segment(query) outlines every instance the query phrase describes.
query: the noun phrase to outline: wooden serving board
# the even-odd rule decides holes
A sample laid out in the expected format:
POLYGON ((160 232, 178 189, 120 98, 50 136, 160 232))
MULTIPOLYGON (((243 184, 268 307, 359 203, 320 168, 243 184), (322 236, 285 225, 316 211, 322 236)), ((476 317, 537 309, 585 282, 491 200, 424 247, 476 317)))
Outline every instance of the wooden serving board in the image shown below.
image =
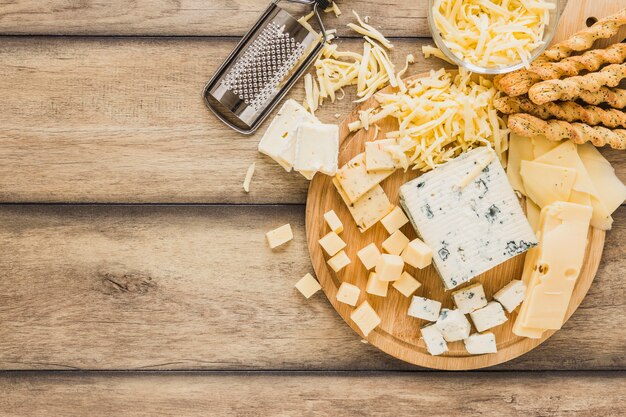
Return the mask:
MULTIPOLYGON (((381 224, 377 224, 364 233, 360 233, 355 223, 328 176, 316 175, 309 187, 306 211, 306 224, 308 247, 317 277, 327 297, 335 309, 354 330, 363 336, 350 317, 353 308, 336 300, 337 289, 344 281, 358 286, 362 290, 358 303, 366 299, 378 313, 382 320, 381 324, 367 336, 367 341, 392 356, 413 364, 430 368, 448 370, 465 370, 482 368, 508 361, 531 350, 549 338, 555 331, 547 331, 541 339, 520 338, 511 332, 519 309, 510 315, 506 323, 491 330, 496 336, 498 352, 494 354, 468 355, 462 341, 448 344, 449 352, 441 356, 431 356, 420 338, 420 328, 427 322, 407 315, 411 298, 402 295, 390 285, 387 297, 379 297, 365 293, 365 289, 369 273, 362 264, 355 253, 373 241, 380 248, 388 234, 381 224), (332 209, 337 213, 344 225, 341 237, 348 244, 346 251, 352 263, 337 274, 329 268, 326 262, 328 258, 317 241, 329 232, 322 215, 332 209)), ((340 125, 340 142, 339 167, 364 150, 364 145, 366 141, 383 138, 387 132, 397 129, 397 124, 389 118, 378 123, 380 130, 377 138, 373 137, 375 129, 363 130, 353 133, 349 131, 348 124, 358 119, 358 112, 379 105, 373 98, 359 105, 340 125)), ((614 1, 590 1, 570 1, 561 18, 554 41, 563 39, 583 27, 588 18, 598 18, 614 13, 626 5, 626 0, 614 1)), ((578 307, 588 291, 599 266, 604 244, 605 232, 591 227, 584 265, 577 282, 567 314, 567 320, 578 307)), ((475 278, 472 282, 482 282, 488 299, 512 279, 521 279, 525 255, 521 255, 475 278)), ((439 276, 432 265, 422 270, 416 269, 407 265, 405 269, 423 284, 414 294, 441 301, 444 308, 455 308, 449 291, 445 291, 439 276)), ((400 186, 420 174, 414 171, 403 172, 399 170, 381 184, 393 204, 398 204, 400 186)), ((411 225, 407 224, 401 230, 409 239, 414 239, 416 234, 411 225)))

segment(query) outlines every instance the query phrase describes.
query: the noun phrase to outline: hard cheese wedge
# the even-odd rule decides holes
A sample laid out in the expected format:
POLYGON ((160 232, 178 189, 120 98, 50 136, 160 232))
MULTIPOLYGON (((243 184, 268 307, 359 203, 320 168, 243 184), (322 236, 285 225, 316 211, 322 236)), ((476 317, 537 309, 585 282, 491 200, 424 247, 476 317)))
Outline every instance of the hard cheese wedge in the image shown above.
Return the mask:
POLYGON ((349 202, 354 203, 392 174, 394 170, 371 172, 367 172, 365 161, 365 153, 361 153, 355 157, 337 171, 336 178, 344 191, 349 202))
POLYGON ((390 201, 381 186, 377 185, 355 202, 351 202, 337 179, 333 178, 333 183, 348 208, 360 231, 364 232, 379 221, 393 210, 394 206, 390 201))

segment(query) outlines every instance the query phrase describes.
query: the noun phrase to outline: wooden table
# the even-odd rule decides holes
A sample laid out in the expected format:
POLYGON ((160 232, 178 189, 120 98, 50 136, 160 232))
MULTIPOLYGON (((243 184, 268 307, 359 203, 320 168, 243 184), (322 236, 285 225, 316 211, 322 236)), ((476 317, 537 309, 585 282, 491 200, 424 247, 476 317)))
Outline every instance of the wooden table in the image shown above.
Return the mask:
MULTIPOLYGON (((626 208, 617 210, 598 275, 585 301, 564 328, 539 348, 511 362, 480 372, 456 373, 431 372, 399 362, 366 344, 341 320, 321 293, 306 301, 292 286, 311 267, 305 243, 304 214, 307 181, 289 174, 255 150, 260 136, 240 137, 221 125, 205 109, 199 95, 204 83, 265 6, 268 0, 161 0, 125 1, 14 0, 0 3, 0 345, 0 412, 3 416, 188 415, 380 415, 415 414, 428 416, 475 415, 618 415, 626 410, 626 319, 624 313, 626 257, 626 208), (288 222, 294 227, 295 241, 272 253, 265 243, 264 232, 288 222), (250 194, 241 189, 247 166, 258 162, 250 194)), ((440 66, 442 62, 422 59, 418 48, 427 43, 426 0, 343 1, 341 18, 326 16, 327 26, 338 28, 343 48, 359 48, 361 41, 345 27, 353 7, 396 40, 392 57, 398 64, 409 51, 420 57, 410 72, 416 73, 440 66)), ((351 95, 344 100, 324 107, 318 115, 329 123, 351 110, 351 95)), ((625 181, 626 163, 623 152, 603 150, 625 181)), ((298 84, 290 96, 301 100, 303 88, 298 84)))

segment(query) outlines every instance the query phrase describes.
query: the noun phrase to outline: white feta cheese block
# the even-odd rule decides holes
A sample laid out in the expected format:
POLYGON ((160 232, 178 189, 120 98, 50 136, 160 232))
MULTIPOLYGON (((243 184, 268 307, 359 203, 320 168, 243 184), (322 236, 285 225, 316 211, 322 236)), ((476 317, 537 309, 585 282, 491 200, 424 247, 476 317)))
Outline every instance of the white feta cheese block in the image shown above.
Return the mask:
POLYGON ((440 355, 448 351, 448 347, 446 342, 443 336, 438 328, 433 324, 421 328, 421 334, 424 341, 426 345, 428 352, 432 355, 440 355))
POLYGON ((464 314, 468 314, 487 305, 487 301, 482 284, 477 283, 458 290, 452 293, 453 299, 458 309, 464 314))
POLYGON ((495 353, 497 352, 497 348, 495 336, 494 334, 489 332, 480 334, 478 333, 474 333, 464 340, 465 347, 468 353, 476 355, 480 354, 495 353))
POLYGON ((446 289, 452 289, 537 245, 537 240, 501 165, 492 148, 482 147, 467 152, 453 160, 403 185, 400 190, 400 201, 417 232, 433 252, 433 262, 440 275, 446 289))
POLYGON ((435 324, 440 331, 447 342, 452 342, 465 339, 469 336, 471 329, 471 324, 469 321, 461 311, 457 309, 456 310, 442 309, 438 318, 435 324))
POLYGON ((292 170, 295 157, 295 149, 296 133, 299 126, 304 122, 313 123, 320 123, 319 120, 293 99, 290 99, 285 102, 272 121, 259 143, 258 150, 276 161, 288 172, 292 170))
POLYGON ((524 300, 526 288, 525 284, 520 280, 513 280, 504 287, 496 293, 494 294, 493 298, 499 302, 509 313, 513 312, 522 302, 524 300))
POLYGON ((492 300, 483 308, 474 311, 470 313, 470 316, 474 325, 479 332, 482 332, 502 324, 508 320, 501 304, 492 300))
POLYGON ((301 124, 297 131, 297 135, 295 151, 295 157, 293 166, 296 171, 313 172, 320 172, 327 175, 335 175, 338 168, 339 136, 339 126, 331 124, 326 124, 306 123, 301 124))
POLYGON ((411 303, 408 310, 408 315, 412 317, 423 319, 429 321, 435 321, 438 319, 441 308, 441 304, 439 301, 433 300, 418 296, 413 296, 411 303))

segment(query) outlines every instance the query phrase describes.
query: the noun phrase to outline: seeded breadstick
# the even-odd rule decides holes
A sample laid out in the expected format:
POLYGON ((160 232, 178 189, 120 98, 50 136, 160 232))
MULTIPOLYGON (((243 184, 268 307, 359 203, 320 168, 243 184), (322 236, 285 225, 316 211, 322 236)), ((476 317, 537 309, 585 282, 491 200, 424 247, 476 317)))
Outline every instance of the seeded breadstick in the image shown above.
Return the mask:
POLYGON ((545 121, 529 114, 521 113, 510 115, 508 121, 508 126, 511 131, 521 136, 528 137, 539 135, 543 135, 548 139, 554 141, 559 141, 567 139, 571 139, 574 143, 581 144, 587 142, 591 142, 594 146, 599 147, 609 144, 613 149, 623 150, 626 149, 626 129, 615 129, 613 130, 598 126, 593 127, 583 123, 573 123, 557 120, 551 120, 545 121))
POLYGON ((612 88, 602 87, 601 89, 595 92, 581 91, 579 98, 586 103, 594 105, 605 103, 613 108, 622 109, 626 106, 626 90, 618 88, 612 88))
POLYGON ((616 43, 604 49, 596 49, 586 52, 581 55, 568 57, 559 62, 543 62, 531 64, 529 71, 535 74, 542 80, 556 79, 564 77, 576 76, 584 70, 591 72, 599 71, 600 67, 606 64, 618 64, 623 63, 626 59, 626 43, 616 43))
POLYGON ((506 114, 523 113, 527 113, 545 120, 553 118, 570 122, 581 121, 591 126, 600 125, 610 128, 626 127, 626 112, 615 109, 605 109, 595 106, 582 106, 574 102, 551 102, 541 105, 536 105, 526 97, 507 97, 503 96, 494 98, 494 107, 501 112, 506 114))
POLYGON ((580 91, 588 91, 592 92, 600 90, 602 86, 616 87, 624 77, 626 79, 626 64, 612 64, 605 67, 598 72, 591 73, 581 76, 577 76, 566 78, 562 80, 549 80, 540 82, 534 85, 530 88, 528 93, 531 100, 537 104, 543 104, 551 101, 562 100, 570 100, 577 99, 580 95, 580 91))

